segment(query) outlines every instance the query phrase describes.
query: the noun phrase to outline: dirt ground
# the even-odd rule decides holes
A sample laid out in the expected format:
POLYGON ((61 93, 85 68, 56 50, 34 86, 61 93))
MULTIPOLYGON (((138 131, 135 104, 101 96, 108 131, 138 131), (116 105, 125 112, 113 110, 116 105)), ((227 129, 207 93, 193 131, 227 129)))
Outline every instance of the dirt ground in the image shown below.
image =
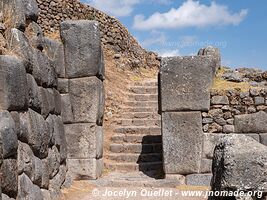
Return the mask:
POLYGON ((204 187, 190 186, 179 186, 176 188, 151 188, 129 187, 125 188, 121 187, 98 187, 92 184, 88 181, 80 181, 78 182, 74 182, 73 186, 69 189, 63 190, 63 197, 59 200, 108 200, 106 199, 115 200, 122 200, 126 199, 135 200, 150 200, 148 199, 155 200, 208 200, 204 196, 208 188, 204 187), (203 197, 192 197, 186 196, 188 197, 182 196, 188 191, 203 192, 203 197))

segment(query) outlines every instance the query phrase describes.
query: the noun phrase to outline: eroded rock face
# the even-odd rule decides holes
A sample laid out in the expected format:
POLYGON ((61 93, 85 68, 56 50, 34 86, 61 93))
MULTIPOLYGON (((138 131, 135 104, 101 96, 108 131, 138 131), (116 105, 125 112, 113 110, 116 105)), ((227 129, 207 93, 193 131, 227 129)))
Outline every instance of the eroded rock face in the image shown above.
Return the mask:
MULTIPOLYGON (((213 178, 211 184, 213 191, 242 191, 246 192, 251 191, 262 191, 266 190, 267 186, 267 147, 259 143, 255 140, 251 138, 244 135, 230 134, 232 135, 226 135, 221 139, 219 144, 215 147, 213 162, 213 178)), ((222 198, 216 197, 216 199, 225 199, 227 198, 222 198)))

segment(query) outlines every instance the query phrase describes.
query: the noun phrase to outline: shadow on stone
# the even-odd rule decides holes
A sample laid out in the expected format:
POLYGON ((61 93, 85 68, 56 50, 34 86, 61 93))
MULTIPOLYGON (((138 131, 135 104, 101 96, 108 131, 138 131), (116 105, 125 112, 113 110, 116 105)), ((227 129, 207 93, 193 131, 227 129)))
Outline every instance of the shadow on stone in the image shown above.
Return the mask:
POLYGON ((159 179, 163 179, 164 177, 163 166, 162 147, 162 136, 160 135, 154 135, 156 136, 150 135, 148 135, 143 137, 142 142, 142 150, 139 157, 137 162, 139 166, 139 171, 143 172, 146 175, 152 178, 159 179))

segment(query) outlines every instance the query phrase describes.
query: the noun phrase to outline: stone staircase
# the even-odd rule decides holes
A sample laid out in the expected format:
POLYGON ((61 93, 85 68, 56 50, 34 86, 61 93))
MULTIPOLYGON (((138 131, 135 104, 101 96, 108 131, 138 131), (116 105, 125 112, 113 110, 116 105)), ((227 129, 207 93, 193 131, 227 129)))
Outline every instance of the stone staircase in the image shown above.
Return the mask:
POLYGON ((105 155, 106 159, 105 164, 106 168, 110 171, 125 172, 136 172, 140 171, 149 174, 160 174, 162 171, 162 150, 161 125, 160 115, 158 113, 158 89, 156 80, 151 81, 137 82, 128 87, 127 101, 122 106, 121 118, 117 119, 117 123, 114 134, 111 138, 111 143, 109 148, 109 152, 105 155))

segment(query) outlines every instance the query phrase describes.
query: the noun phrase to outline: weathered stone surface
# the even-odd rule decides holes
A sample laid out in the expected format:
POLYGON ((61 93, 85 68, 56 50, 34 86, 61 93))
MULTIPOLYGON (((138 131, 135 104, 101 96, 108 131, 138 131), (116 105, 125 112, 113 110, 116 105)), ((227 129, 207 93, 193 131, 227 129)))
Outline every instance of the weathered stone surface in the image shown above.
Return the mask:
POLYGON ((187 175, 186 178, 186 183, 187 185, 200 186, 209 186, 211 181, 212 175, 210 174, 193 174, 191 175, 187 175))
POLYGON ((15 124, 13 119, 10 113, 6 111, 0 111, 0 145, 0 152, 1 158, 7 158, 13 156, 15 156, 17 152, 18 142, 17 134, 15 128, 15 124))
POLYGON ((254 99, 255 105, 264 105, 265 104, 265 100, 264 97, 255 97, 254 99))
MULTIPOLYGON (((246 136, 248 136, 252 138, 258 142, 261 142, 260 137, 260 135, 258 134, 246 134, 246 136)), ((266 145, 267 147, 267 143, 266 141, 266 145)))
POLYGON ((64 162, 67 157, 67 144, 65 135, 64 126, 61 117, 54 115, 49 115, 48 119, 47 117, 47 122, 49 123, 49 127, 53 128, 52 129, 52 137, 54 141, 52 144, 55 144, 58 149, 60 153, 60 162, 64 162))
POLYGON ((8 47, 11 52, 16 55, 21 59, 22 59, 26 70, 29 73, 31 73, 33 69, 34 58, 33 53, 33 48, 32 48, 28 39, 25 34, 21 31, 15 28, 11 28, 13 29, 8 30, 6 34, 8 39, 9 43, 8 47))
POLYGON ((43 188, 48 189, 49 187, 50 173, 49 175, 50 166, 48 160, 49 159, 43 159, 42 162, 42 177, 41 188, 43 188))
MULTIPOLYGON (((5 194, 2 194, 2 199, 1 198, 1 196, 0 197, 1 200, 12 200, 16 200, 13 198, 11 198, 5 194)), ((0 194, 1 195, 1 193, 0 194)))
POLYGON ((44 200, 52 200, 50 194, 51 193, 47 190, 43 189, 41 189, 43 197, 44 200))
POLYGON ((216 105, 228 105, 229 104, 229 100, 227 96, 213 96, 211 100, 211 104, 216 105))
POLYGON ((198 55, 206 56, 209 55, 207 56, 212 56, 213 58, 216 62, 216 68, 217 70, 220 66, 221 68, 221 59, 220 50, 221 49, 217 48, 211 46, 209 46, 205 48, 201 48, 198 53, 198 55))
MULTIPOLYGON (((27 20, 36 21, 37 21, 38 17, 38 5, 36 1, 34 0, 22 0, 22 1, 24 5, 25 15, 27 20)), ((22 7, 21 9, 23 9, 22 7)))
POLYGON ((40 188, 42 185, 42 175, 43 171, 41 158, 40 160, 38 157, 35 157, 33 158, 34 162, 33 177, 32 181, 34 184, 39 186, 40 188))
POLYGON ((39 50, 35 49, 33 51, 34 59, 34 63, 32 75, 33 75, 36 81, 39 86, 50 87, 56 87, 57 85, 57 76, 56 71, 49 58, 43 53, 39 50))
POLYGON ((58 81, 58 88, 57 88, 60 93, 63 94, 67 94, 69 91, 69 80, 67 79, 63 79, 59 78, 58 81))
POLYGON ((29 199, 40 200, 44 200, 42 193, 40 188, 32 183, 28 176, 24 174, 23 174, 18 177, 18 199, 29 199))
POLYGON ((61 96, 59 92, 58 90, 57 92, 57 90, 53 88, 54 103, 55 106, 54 111, 55 114, 60 115, 61 113, 61 96))
POLYGON ((66 173, 67 169, 65 165, 61 165, 59 169, 59 171, 55 177, 51 180, 50 181, 49 188, 51 199, 58 199, 61 194, 61 190, 60 192, 61 187, 64 182, 66 175, 66 173))
POLYGON ((260 136, 260 143, 266 146, 267 146, 267 133, 262 134, 258 135, 260 136))
POLYGON ((82 124, 73 124, 65 125, 66 137, 67 142, 68 146, 68 158, 74 158, 85 159, 102 157, 103 141, 103 130, 97 127, 96 124, 91 123, 89 124, 84 123, 82 124))
POLYGON ((49 88, 47 89, 40 87, 39 86, 38 95, 41 102, 41 113, 44 118, 48 118, 46 117, 50 114, 49 113, 53 114, 55 110, 55 102, 54 93, 53 89, 49 88))
POLYGON ((103 118, 103 111, 104 107, 102 102, 103 102, 104 91, 103 86, 104 88, 102 81, 95 77, 91 77, 87 78, 71 79, 69 85, 70 93, 70 97, 73 113, 74 118, 74 122, 78 123, 83 122, 91 123, 101 122, 103 118))
POLYGON ((42 111, 41 110, 40 105, 41 104, 38 93, 38 86, 33 76, 29 74, 27 74, 27 79, 29 99, 29 107, 34 110, 38 112, 42 111))
POLYGON ((22 1, 20 0, 3 0, 1 3, 0 8, 3 12, 3 17, 4 15, 7 21, 8 19, 8 23, 9 27, 7 28, 17 28, 23 31, 24 30, 26 25, 26 21, 25 12, 23 8, 24 6, 22 1))
POLYGON ((22 126, 25 131, 23 131, 23 135, 20 135, 21 140, 27 142, 31 147, 35 155, 40 158, 45 158, 48 154, 48 147, 50 140, 51 134, 47 123, 41 115, 30 109, 29 110, 29 111, 21 114, 21 124, 22 126))
POLYGON ((209 91, 213 80, 215 69, 215 62, 211 57, 199 56, 193 57, 185 57, 163 58, 161 63, 160 76, 160 85, 161 111, 180 111, 191 110, 193 111, 198 110, 205 111, 209 110, 210 104, 210 95, 209 91))
POLYGON ((235 132, 234 129, 234 125, 224 125, 223 128, 223 133, 234 133, 235 132))
POLYGON ((96 179, 100 177, 102 173, 103 169, 103 160, 101 159, 96 159, 93 158, 89 159, 68 159, 69 172, 74 180, 81 180, 96 179))
POLYGON ((51 150, 50 148, 47 160, 48 158, 49 168, 49 176, 51 180, 57 173, 59 169, 60 165, 60 154, 58 150, 54 145, 51 150))
POLYGON ((235 132, 242 133, 266 133, 267 131, 267 113, 263 112, 265 111, 260 111, 260 112, 252 114, 248 114, 235 116, 235 132))
POLYGON ((267 147, 257 142, 253 139, 244 135, 232 134, 234 135, 227 135, 222 138, 220 142, 215 149, 213 163, 213 170, 212 191, 223 191, 227 190, 234 191, 261 191, 265 188, 266 190, 267 178, 267 172, 266 168, 267 156, 267 147))
POLYGON ((46 38, 43 38, 43 43, 44 51, 48 57, 52 60, 52 64, 55 68, 58 76, 59 77, 63 78, 67 76, 65 76, 65 68, 64 51, 63 44, 54 40, 52 40, 48 38, 44 37, 46 38))
POLYGON ((31 179, 33 179, 34 175, 34 171, 35 165, 34 155, 29 145, 25 143, 19 142, 18 149, 18 159, 17 157, 18 163, 18 173, 19 175, 23 173, 24 173, 31 179))
POLYGON ((201 164, 201 173, 211 173, 212 171, 212 159, 204 159, 206 158, 202 159, 201 164))
POLYGON ((216 134, 208 133, 204 133, 204 137, 203 152, 203 156, 206 158, 212 159, 213 157, 213 155, 215 147, 223 136, 225 135, 223 134, 216 134))
POLYGON ((99 26, 97 22, 93 21, 82 20, 76 21, 67 20, 61 23, 61 36, 64 44, 65 50, 66 73, 67 77, 72 78, 84 77, 89 76, 101 76, 100 73, 102 65, 101 60, 101 44, 99 26))
POLYGON ((73 111, 71 103, 70 96, 69 94, 63 94, 62 93, 61 98, 62 114, 61 114, 63 122, 66 124, 69 123, 74 122, 73 111))
POLYGON ((188 112, 174 113, 176 112, 169 113, 167 112, 162 114, 162 129, 164 162, 164 169, 166 174, 183 174, 198 173, 200 169, 202 149, 202 141, 203 137, 202 128, 202 121, 200 112, 188 112))
POLYGON ((8 195, 9 197, 16 198, 17 193, 18 189, 17 180, 18 182, 17 167, 17 160, 15 159, 4 159, 1 168, 2 177, 1 175, 1 180, 2 192, 8 195))
POLYGON ((0 97, 0 109, 5 110, 22 110, 27 109, 28 105, 28 94, 27 87, 24 87, 27 85, 27 81, 26 72, 24 67, 21 61, 14 57, 8 56, 0 56, 0 91, 2 91, 0 97))

